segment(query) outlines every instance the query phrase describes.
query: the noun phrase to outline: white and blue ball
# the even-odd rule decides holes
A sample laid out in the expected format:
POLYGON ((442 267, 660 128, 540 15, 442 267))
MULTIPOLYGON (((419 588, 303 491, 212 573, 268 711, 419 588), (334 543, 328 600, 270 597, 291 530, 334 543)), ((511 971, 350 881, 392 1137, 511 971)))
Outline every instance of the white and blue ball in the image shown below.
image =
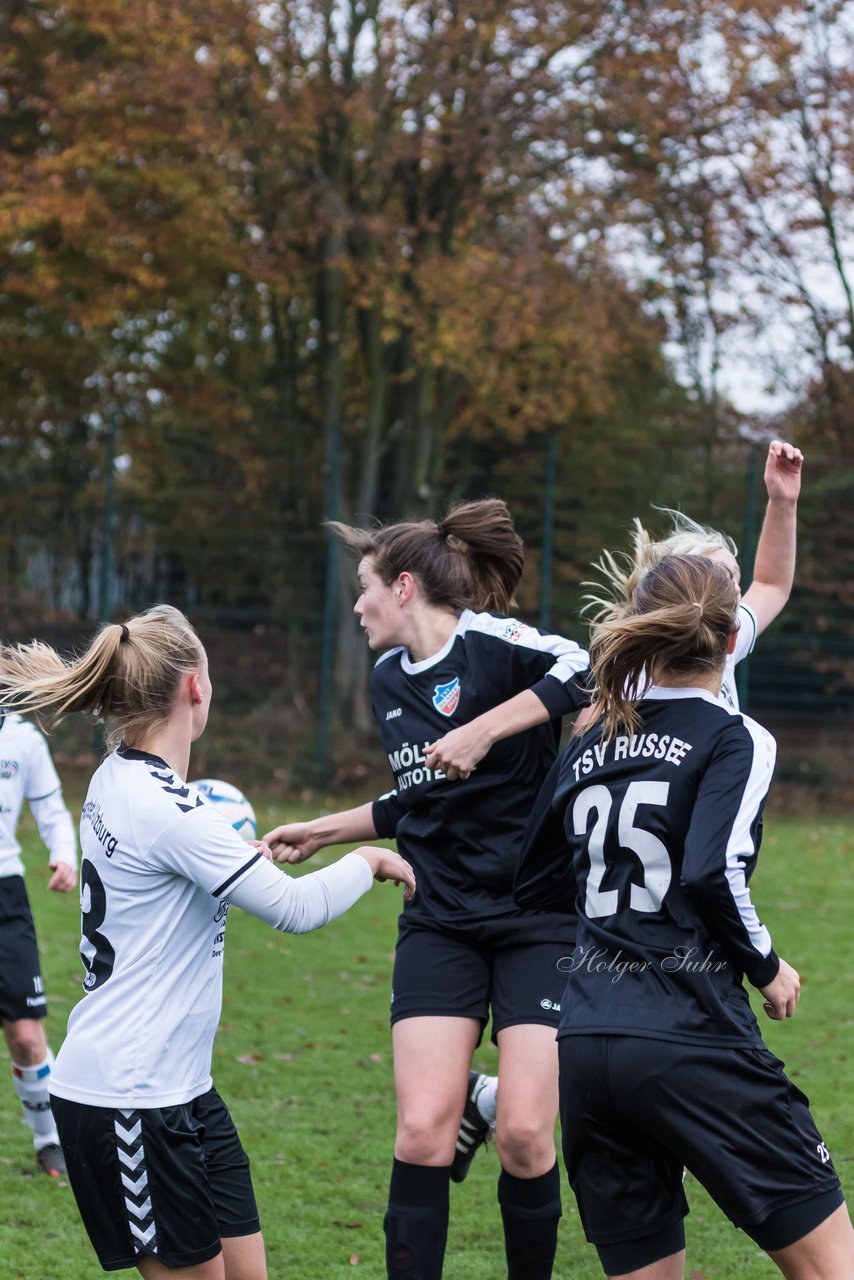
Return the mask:
POLYGON ((203 779, 193 783, 202 794, 243 838, 247 840, 255 839, 257 830, 257 819, 251 804, 243 793, 236 787, 224 781, 215 779, 203 779))

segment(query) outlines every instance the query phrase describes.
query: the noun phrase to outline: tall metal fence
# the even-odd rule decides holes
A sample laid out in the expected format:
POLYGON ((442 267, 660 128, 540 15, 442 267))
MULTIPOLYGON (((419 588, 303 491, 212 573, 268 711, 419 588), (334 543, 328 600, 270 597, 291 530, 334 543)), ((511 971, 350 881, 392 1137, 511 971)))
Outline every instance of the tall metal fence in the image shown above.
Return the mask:
MULTIPOLYGON (((17 539, 6 529, 6 574, 0 585, 3 639, 17 641, 36 636, 67 650, 79 648, 96 628, 98 615, 117 619, 164 598, 186 610, 209 648, 216 698, 209 728, 194 754, 194 773, 228 777, 247 788, 272 789, 284 796, 309 788, 330 794, 383 784, 382 755, 366 712, 369 659, 351 614, 356 579, 344 564, 330 577, 332 557, 320 522, 292 519, 258 530, 266 515, 222 492, 211 494, 209 526, 200 526, 179 556, 119 501, 100 507, 104 537, 94 540, 95 555, 78 558, 55 536, 53 498, 45 498, 44 536, 31 532, 17 539), (82 598, 89 602, 86 617, 79 617, 82 598)), ((800 508, 798 572, 790 604, 740 670, 745 708, 774 731, 780 743, 777 796, 791 808, 843 807, 854 799, 850 765, 854 727, 854 499, 850 477, 833 458, 809 458, 800 508)), ((463 497, 488 492, 506 495, 527 548, 526 570, 518 600, 522 616, 583 640, 587 628, 578 614, 587 578, 604 536, 611 551, 625 547, 632 516, 663 532, 667 521, 650 506, 632 510, 612 494, 604 522, 600 497, 577 487, 572 502, 565 501, 561 458, 546 444, 538 470, 515 465, 511 455, 489 472, 467 477, 463 497)), ((688 514, 726 528, 740 545, 746 583, 764 508, 760 450, 731 469, 710 513, 690 504, 688 514)), ((101 750, 97 730, 71 719, 55 731, 54 748, 61 766, 82 778, 101 750)), ((649 489, 662 504, 679 505, 679 494, 657 491, 653 473, 649 489)))

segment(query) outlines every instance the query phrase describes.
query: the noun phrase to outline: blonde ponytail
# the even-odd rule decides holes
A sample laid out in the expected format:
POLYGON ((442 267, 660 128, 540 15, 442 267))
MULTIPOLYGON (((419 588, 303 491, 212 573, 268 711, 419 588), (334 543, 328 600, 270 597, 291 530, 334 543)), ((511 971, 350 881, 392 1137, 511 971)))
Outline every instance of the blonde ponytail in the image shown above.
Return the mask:
POLYGON ((602 718, 604 737, 611 738, 620 728, 633 734, 640 724, 636 706, 651 683, 722 670, 730 636, 736 625, 738 590, 726 568, 700 555, 673 555, 664 557, 642 576, 620 616, 600 624, 591 643, 591 668, 597 691, 592 714, 584 726, 585 730, 602 718))
POLYGON ((102 626, 82 655, 65 661, 54 649, 40 642, 0 648, 0 704, 27 713, 40 713, 54 723, 70 712, 85 712, 106 723, 108 749, 114 749, 122 740, 133 746, 168 718, 182 674, 198 669, 204 658, 202 647, 192 626, 180 611, 168 605, 155 606, 125 623, 102 626))

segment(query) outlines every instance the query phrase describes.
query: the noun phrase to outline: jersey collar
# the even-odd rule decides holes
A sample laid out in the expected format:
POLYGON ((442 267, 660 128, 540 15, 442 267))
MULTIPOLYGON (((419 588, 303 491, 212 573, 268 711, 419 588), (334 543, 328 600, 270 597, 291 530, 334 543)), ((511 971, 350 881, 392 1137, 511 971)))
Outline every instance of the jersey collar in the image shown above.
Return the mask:
POLYGON ((700 698, 714 705, 719 705, 719 698, 706 689, 698 687, 669 687, 653 685, 643 694, 641 701, 649 700, 678 700, 688 698, 700 698))
POLYGON ((154 764, 167 769, 171 768, 166 761, 157 755, 136 749, 130 748, 126 746, 122 743, 117 749, 117 754, 122 758, 126 760, 141 761, 154 764))
POLYGON ((401 655, 401 667, 407 674, 416 674, 428 670, 447 656, 459 635, 467 629, 468 622, 472 615, 472 610, 464 610, 448 639, 441 649, 429 657, 418 662, 413 662, 409 657, 407 652, 404 648, 401 655))

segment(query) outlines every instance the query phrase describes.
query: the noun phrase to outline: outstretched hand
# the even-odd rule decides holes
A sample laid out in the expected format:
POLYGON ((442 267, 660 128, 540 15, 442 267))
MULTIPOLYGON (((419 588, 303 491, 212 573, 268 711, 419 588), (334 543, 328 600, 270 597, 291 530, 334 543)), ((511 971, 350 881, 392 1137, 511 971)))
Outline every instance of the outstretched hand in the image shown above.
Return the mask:
POLYGON ((416 888, 415 874, 411 865, 396 852, 377 846, 361 846, 353 851, 369 862, 375 880, 379 882, 390 882, 404 887, 404 900, 409 901, 413 898, 416 888))
POLYGON ((800 976, 786 961, 781 959, 778 973, 771 983, 760 989, 765 1001, 764 1008, 770 1019, 781 1020, 794 1015, 800 996, 800 976))
POLYGON ((770 443, 765 467, 764 478, 769 500, 796 502, 800 493, 803 458, 801 451, 789 443, 774 440, 770 443))
POLYGON ((274 860, 281 863, 299 863, 311 857, 321 846, 321 841, 312 834, 310 823, 300 822, 280 825, 269 832, 262 838, 270 848, 274 860))

